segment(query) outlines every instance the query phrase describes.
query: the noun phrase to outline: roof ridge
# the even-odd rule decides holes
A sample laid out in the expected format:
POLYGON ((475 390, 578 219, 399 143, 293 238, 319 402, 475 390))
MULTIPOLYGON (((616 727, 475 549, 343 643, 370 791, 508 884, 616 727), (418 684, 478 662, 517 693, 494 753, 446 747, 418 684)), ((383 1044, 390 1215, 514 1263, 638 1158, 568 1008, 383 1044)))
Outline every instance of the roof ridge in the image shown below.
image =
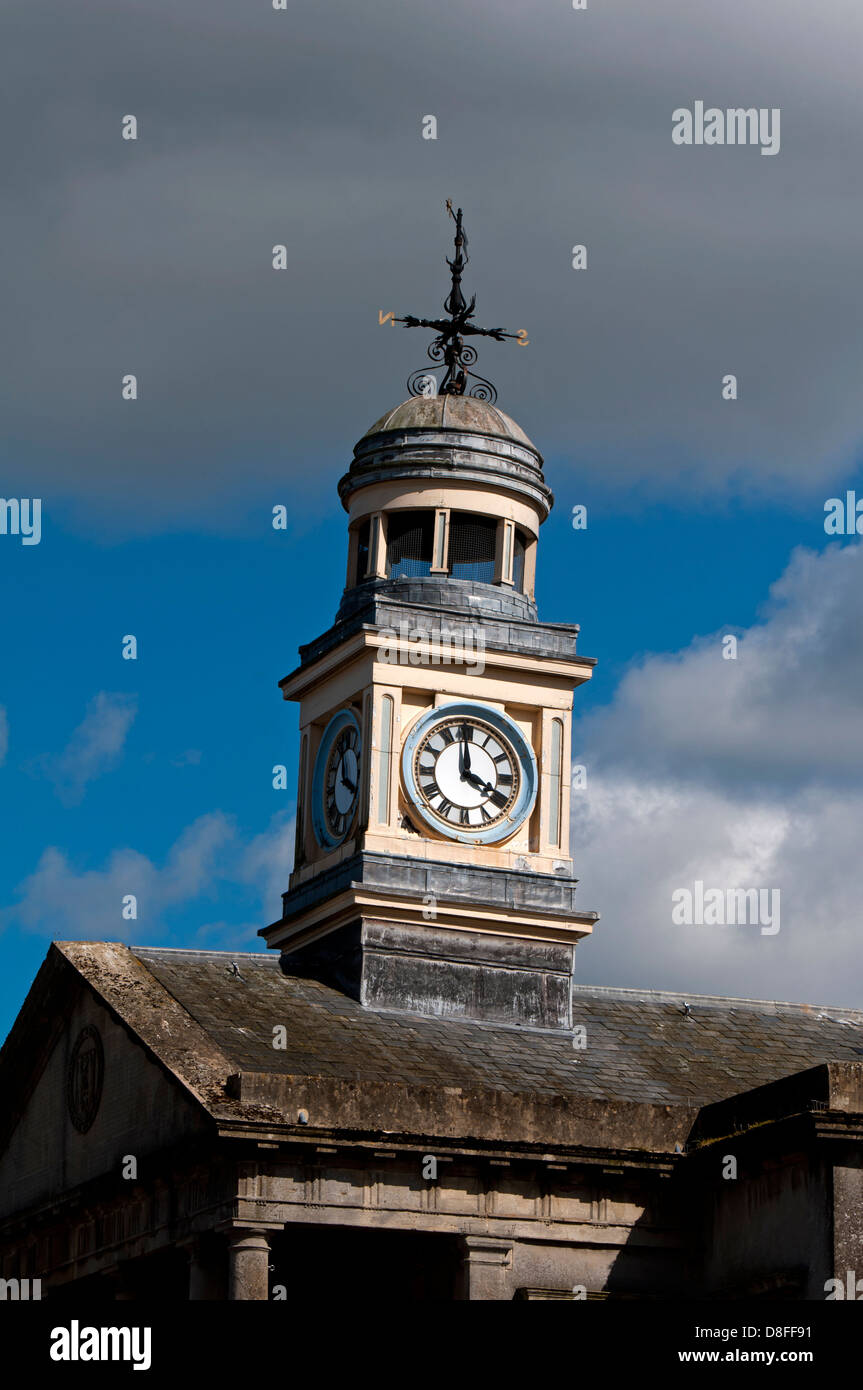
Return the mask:
POLYGON ((207 956, 217 958, 234 958, 241 956, 270 964, 279 965, 279 956, 272 951, 248 950, 242 947, 233 951, 211 948, 183 948, 156 946, 138 946, 130 944, 128 949, 138 957, 150 954, 186 956, 207 956))
POLYGON ((641 1002, 674 1002, 720 1006, 737 1005, 761 1008, 793 1010, 816 1016, 825 1010, 846 1015, 850 1014, 863 1020, 863 1009, 856 1009, 850 1006, 814 1004, 803 1002, 758 999, 723 995, 718 996, 703 994, 622 987, 577 984, 573 983, 573 995, 581 994, 610 997, 614 996, 637 1000, 641 1002))

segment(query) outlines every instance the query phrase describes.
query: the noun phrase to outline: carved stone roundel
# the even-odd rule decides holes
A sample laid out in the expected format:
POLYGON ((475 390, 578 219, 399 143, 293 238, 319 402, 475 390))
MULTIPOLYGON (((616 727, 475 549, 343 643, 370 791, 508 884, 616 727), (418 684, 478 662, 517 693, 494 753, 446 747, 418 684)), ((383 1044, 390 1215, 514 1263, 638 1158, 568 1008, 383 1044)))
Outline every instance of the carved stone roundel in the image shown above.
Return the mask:
POLYGON ((101 1099, 104 1073, 104 1054, 102 1042, 98 1031, 92 1024, 82 1029, 74 1045, 68 1065, 66 1081, 66 1094, 69 1113, 73 1124, 79 1132, 84 1133, 90 1129, 97 1115, 101 1099))

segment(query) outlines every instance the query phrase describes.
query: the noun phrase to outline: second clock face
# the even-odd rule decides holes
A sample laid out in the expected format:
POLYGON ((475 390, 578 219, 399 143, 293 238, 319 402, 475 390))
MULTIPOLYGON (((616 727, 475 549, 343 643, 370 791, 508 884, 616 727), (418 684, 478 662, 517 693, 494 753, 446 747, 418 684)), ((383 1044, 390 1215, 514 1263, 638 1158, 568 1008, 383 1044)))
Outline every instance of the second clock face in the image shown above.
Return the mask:
POLYGON ((452 702, 426 714, 418 721, 406 742, 403 758, 403 774, 408 797, 430 829, 449 838, 478 843, 500 840, 513 833, 531 811, 536 791, 536 766, 532 750, 515 722, 500 712, 476 702, 452 702))
POLYGON ((328 756, 324 780, 324 808, 327 826, 333 838, 342 839, 353 817, 357 802, 359 786, 359 734, 353 724, 349 724, 336 735, 328 756))
POLYGON ((345 840, 355 819, 359 802, 362 759, 361 739, 358 721, 351 710, 345 708, 332 717, 322 734, 314 766, 312 793, 312 819, 315 836, 323 848, 334 848, 345 840))

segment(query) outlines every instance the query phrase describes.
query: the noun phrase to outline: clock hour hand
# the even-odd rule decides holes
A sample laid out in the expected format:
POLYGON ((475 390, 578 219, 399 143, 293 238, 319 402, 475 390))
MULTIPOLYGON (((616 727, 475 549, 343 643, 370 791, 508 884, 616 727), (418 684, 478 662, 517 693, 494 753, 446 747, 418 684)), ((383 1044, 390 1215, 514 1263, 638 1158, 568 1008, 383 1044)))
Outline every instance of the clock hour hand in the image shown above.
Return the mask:
POLYGON ((464 773, 463 780, 469 781, 474 786, 490 795, 493 793, 494 789, 488 782, 486 782, 475 774, 471 773, 464 773))
POLYGON ((344 771, 340 768, 339 774, 342 785, 347 788, 350 792, 355 793, 357 789, 356 784, 347 778, 344 771))

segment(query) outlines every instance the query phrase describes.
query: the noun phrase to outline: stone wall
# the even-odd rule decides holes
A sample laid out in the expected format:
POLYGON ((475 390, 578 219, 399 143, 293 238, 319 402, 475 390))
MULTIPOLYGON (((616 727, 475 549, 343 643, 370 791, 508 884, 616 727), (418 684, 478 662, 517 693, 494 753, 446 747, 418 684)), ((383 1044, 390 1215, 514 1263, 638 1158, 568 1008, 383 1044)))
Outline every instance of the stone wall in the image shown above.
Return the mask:
POLYGON ((205 1115, 163 1071, 95 999, 88 990, 82 988, 67 1015, 64 1025, 25 1109, 0 1160, 0 1217, 53 1197, 111 1171, 119 1175, 124 1155, 131 1154, 141 1159, 167 1145, 204 1130, 205 1115), (71 1053, 82 1030, 89 1025, 97 1027, 105 1056, 102 1092, 95 1118, 86 1133, 80 1133, 72 1122, 67 1101, 67 1078, 71 1053))

